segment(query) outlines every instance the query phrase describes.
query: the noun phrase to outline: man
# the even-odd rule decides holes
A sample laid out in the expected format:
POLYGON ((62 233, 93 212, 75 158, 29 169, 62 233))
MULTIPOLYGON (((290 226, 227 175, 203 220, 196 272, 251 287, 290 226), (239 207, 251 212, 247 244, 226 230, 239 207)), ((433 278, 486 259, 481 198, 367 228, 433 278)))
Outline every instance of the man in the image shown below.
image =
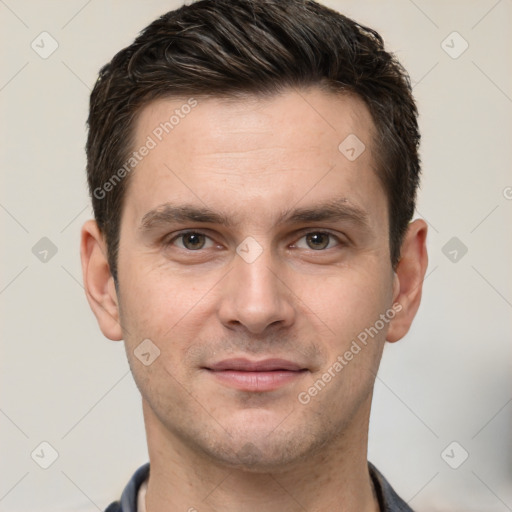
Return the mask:
POLYGON ((120 498, 107 511, 335 511, 355 512, 411 510, 367 458, 368 424, 374 383, 385 342, 395 342, 405 336, 418 309, 427 262, 425 221, 412 219, 419 176, 417 112, 407 75, 395 58, 385 51, 378 33, 312 1, 203 0, 168 13, 147 27, 132 45, 119 52, 102 70, 91 96, 87 149, 89 182, 95 217, 83 225, 81 247, 83 274, 87 298, 105 337, 124 341, 132 373, 141 393, 150 462, 137 471, 120 498))

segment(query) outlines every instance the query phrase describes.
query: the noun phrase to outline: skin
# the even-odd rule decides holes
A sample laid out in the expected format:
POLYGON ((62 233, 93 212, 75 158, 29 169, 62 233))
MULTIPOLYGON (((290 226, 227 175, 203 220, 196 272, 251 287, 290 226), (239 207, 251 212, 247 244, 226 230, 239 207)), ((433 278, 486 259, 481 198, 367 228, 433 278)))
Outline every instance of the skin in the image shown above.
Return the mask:
MULTIPOLYGON (((419 306, 427 261, 425 244, 427 227, 423 219, 410 223, 397 268, 393 272, 389 250, 387 201, 372 154, 373 121, 364 103, 355 96, 333 94, 312 88, 299 91, 289 90, 273 97, 230 100, 198 98, 198 104, 139 164, 131 176, 122 214, 118 266, 119 286, 116 290, 107 261, 105 240, 94 221, 87 221, 82 228, 81 253, 86 295, 105 337, 124 341, 133 376, 141 392, 151 467, 146 503, 150 512, 196 509, 200 511, 379 511, 367 465, 368 424, 374 382, 385 342, 396 342, 406 334, 419 306), (297 362, 308 371, 274 391, 242 391, 221 383, 203 367, 231 356, 256 360, 277 357, 297 362), (162 223, 146 231, 140 229, 142 217, 165 203, 206 207, 224 215, 235 225, 189 221, 162 223), (395 303, 402 309, 305 405, 296 397, 308 389, 348 350, 358 334, 373 325, 395 303), (365 224, 351 218, 307 221, 277 222, 283 211, 301 208, 317 209, 332 199, 364 213, 365 224), (356 134, 367 149, 352 162, 337 147, 350 134, 356 134), (133 352, 145 338, 159 348, 161 355, 146 367, 133 352), (249 264, 235 250, 248 237, 256 239, 262 253, 249 264), (200 248, 178 234, 188 228, 207 236, 191 238, 200 248), (328 231, 333 237, 313 235, 328 231)), ((161 99, 143 108, 137 123, 135 147, 140 147, 151 132, 187 99, 161 99)))

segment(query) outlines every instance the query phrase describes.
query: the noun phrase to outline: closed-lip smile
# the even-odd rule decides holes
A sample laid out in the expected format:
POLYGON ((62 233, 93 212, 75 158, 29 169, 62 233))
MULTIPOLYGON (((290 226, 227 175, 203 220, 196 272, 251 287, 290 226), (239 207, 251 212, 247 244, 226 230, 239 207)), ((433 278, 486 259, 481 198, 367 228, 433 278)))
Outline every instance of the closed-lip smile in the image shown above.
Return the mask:
POLYGON ((208 371, 223 384, 240 390, 260 392, 274 390, 299 378, 309 370, 299 364, 286 359, 272 358, 256 361, 252 361, 245 358, 233 358, 219 361, 202 368, 208 371))

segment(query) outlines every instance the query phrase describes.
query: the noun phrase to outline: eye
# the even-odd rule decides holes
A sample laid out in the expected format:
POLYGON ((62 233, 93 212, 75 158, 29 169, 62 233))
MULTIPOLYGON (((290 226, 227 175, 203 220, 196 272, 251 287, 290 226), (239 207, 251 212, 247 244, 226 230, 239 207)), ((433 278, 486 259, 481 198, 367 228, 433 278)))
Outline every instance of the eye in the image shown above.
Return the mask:
POLYGON ((213 242, 205 234, 198 232, 191 231, 189 232, 182 233, 169 240, 165 245, 176 245, 180 248, 187 250, 194 251, 213 246, 213 242), (175 243, 180 240, 181 240, 181 243, 175 243), (208 246, 208 240, 211 243, 208 246))
POLYGON ((326 232, 311 232, 303 236, 294 246, 300 248, 305 248, 314 250, 319 251, 330 248, 334 246, 339 245, 339 239, 330 233, 326 232), (307 247, 300 243, 304 239, 307 247), (336 243, 331 243, 334 241, 336 243))

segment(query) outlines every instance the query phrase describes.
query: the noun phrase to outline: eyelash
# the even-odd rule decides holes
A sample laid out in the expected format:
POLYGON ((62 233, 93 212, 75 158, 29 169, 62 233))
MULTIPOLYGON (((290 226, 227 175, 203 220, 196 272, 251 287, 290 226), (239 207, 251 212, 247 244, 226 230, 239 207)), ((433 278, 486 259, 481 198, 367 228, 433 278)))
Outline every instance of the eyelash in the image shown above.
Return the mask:
MULTIPOLYGON (((175 241, 183 237, 188 234, 197 234, 202 235, 211 240, 213 240, 207 234, 201 231, 195 230, 187 230, 189 231, 184 231, 177 234, 170 239, 164 241, 164 247, 172 246, 175 241)), ((317 230, 312 230, 304 233, 298 240, 301 240, 309 235, 316 234, 320 234, 329 236, 331 241, 332 238, 337 242, 337 246, 343 246, 348 244, 342 240, 337 236, 332 233, 327 231, 317 230)), ((329 247, 322 249, 317 249, 317 250, 309 248, 310 251, 315 252, 324 252, 335 247, 329 247)), ((201 252, 203 248, 195 250, 191 250, 186 248, 178 247, 178 248, 186 251, 191 253, 196 252, 201 252)), ((297 242, 294 242, 293 245, 295 246, 297 242)), ((329 242, 328 246, 331 244, 329 242)))

